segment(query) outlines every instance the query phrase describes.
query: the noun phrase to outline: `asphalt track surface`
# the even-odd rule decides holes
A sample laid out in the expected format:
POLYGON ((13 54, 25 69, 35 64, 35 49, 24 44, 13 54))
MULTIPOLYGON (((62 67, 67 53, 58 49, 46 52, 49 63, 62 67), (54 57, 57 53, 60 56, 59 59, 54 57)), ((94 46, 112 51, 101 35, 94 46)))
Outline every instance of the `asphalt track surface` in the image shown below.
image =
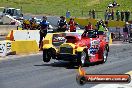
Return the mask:
MULTIPOLYGON (((54 26, 52 27, 57 26, 58 20, 60 20, 60 18, 56 16, 47 16, 47 21, 50 22, 50 25, 54 26)), ((28 15, 24 15, 24 19, 31 19, 33 16, 34 18, 34 16, 28 15)), ((42 19, 43 16, 35 16, 35 17, 39 19, 42 19)))
MULTIPOLYGON (((0 88, 89 88, 98 84, 87 84, 83 86, 81 86, 76 83, 76 79, 77 69, 76 67, 70 66, 70 63, 61 61, 51 60, 52 61, 48 63, 44 63, 42 60, 42 54, 37 55, 29 56, 28 56, 16 58, 8 60, 5 61, 5 60, 0 61, 0 88)), ((86 68, 87 73, 92 74, 122 74, 132 70, 132 44, 124 43, 126 44, 115 44, 111 46, 110 47, 110 51, 109 55, 108 60, 105 64, 91 65, 93 66, 84 67, 85 70, 86 68)))

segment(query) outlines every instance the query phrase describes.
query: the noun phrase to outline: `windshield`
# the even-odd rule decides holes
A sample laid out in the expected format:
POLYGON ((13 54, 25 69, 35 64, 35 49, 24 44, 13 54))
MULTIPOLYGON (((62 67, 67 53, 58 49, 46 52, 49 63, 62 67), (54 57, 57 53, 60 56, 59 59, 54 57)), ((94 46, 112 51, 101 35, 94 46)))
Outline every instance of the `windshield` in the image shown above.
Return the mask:
POLYGON ((87 32, 85 31, 82 35, 82 37, 92 38, 96 38, 97 36, 97 32, 92 30, 88 31, 87 32))
POLYGON ((21 16, 21 11, 19 10, 15 10, 14 12, 14 16, 21 16))

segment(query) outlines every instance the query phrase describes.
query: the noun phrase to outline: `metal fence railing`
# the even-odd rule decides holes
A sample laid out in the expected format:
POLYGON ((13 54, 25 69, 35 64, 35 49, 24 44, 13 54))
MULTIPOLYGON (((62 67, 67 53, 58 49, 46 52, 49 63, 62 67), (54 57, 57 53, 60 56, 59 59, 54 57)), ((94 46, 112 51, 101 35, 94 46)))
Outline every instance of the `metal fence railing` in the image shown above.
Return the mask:
MULTIPOLYGON (((74 17, 88 17, 89 19, 90 16, 89 11, 85 11, 81 10, 83 11, 74 10, 72 11, 71 12, 71 16, 74 17)), ((95 19, 103 19, 104 21, 105 17, 105 11, 95 11, 95 19)), ((114 20, 117 20, 116 11, 114 13, 114 20)), ((132 21, 132 12, 130 12, 129 22, 131 19, 132 21)), ((119 17, 121 18, 121 16, 119 17)), ((92 15, 91 16, 92 18, 92 15)), ((125 21, 125 18, 124 19, 125 21)), ((110 20, 111 20, 111 19, 110 18, 110 20)), ((121 20, 122 19, 120 19, 120 20, 121 20)))

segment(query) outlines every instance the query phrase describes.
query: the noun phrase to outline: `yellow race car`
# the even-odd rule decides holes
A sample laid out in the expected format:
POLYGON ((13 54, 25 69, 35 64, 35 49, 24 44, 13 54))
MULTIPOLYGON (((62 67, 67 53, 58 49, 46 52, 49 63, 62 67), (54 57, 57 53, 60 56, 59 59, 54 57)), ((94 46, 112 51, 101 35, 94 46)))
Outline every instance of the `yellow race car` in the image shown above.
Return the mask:
POLYGON ((108 55, 108 53, 107 44, 105 40, 100 40, 100 38, 96 36, 97 35, 93 32, 86 34, 86 36, 85 37, 83 33, 71 32, 62 33, 64 32, 60 33, 48 33, 45 38, 43 42, 43 60, 44 62, 48 62, 52 59, 68 61, 72 62, 76 62, 77 64, 77 66, 82 66, 86 64, 87 63, 101 62, 102 63, 106 62, 108 55))

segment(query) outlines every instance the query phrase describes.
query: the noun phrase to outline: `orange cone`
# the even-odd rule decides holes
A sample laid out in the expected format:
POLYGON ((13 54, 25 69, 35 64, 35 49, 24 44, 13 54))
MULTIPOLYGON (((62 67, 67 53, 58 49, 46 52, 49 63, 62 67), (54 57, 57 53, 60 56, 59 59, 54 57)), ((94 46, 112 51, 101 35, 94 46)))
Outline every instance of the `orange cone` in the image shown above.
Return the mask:
POLYGON ((14 41, 13 30, 11 30, 10 39, 12 41, 14 41))

